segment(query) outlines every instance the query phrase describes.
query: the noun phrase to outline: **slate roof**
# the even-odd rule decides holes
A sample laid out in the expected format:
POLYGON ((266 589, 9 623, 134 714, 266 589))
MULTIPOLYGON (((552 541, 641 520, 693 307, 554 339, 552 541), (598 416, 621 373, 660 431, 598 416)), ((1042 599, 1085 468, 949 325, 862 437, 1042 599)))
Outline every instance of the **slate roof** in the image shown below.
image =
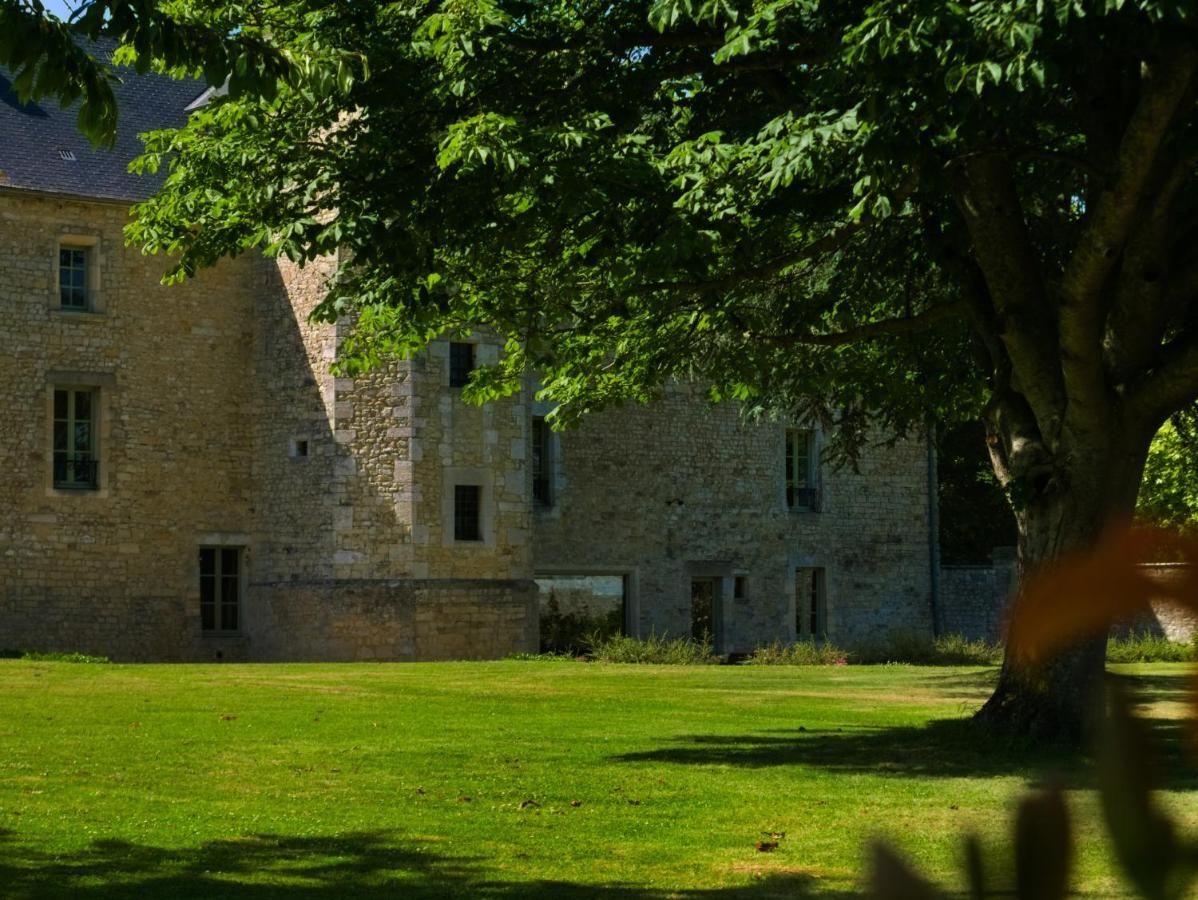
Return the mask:
MULTIPOLYGON (((128 172, 128 163, 142 152, 143 145, 137 135, 158 128, 178 126, 186 120, 186 108, 204 92, 205 85, 196 81, 177 81, 155 74, 140 75, 125 67, 118 70, 124 82, 113 86, 119 109, 116 140, 112 148, 96 148, 76 129, 77 104, 62 110, 55 99, 49 98, 22 106, 12 87, 12 73, 0 66, 0 189, 5 187, 94 198, 133 201, 147 198, 159 185, 163 175, 141 177, 128 172)), ((94 46, 93 55, 110 61, 114 43, 94 46)))

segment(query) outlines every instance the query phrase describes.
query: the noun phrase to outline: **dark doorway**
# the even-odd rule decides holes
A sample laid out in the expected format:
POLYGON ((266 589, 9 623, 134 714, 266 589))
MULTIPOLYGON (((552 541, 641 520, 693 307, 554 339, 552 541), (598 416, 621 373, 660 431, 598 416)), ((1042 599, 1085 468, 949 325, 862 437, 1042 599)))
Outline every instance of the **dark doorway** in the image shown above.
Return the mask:
POLYGON ((692 578, 691 589, 691 637, 698 642, 710 643, 717 652, 721 652, 723 643, 721 579, 713 577, 692 578))
POLYGON ((827 621, 824 568, 804 567, 795 569, 796 637, 801 638, 823 639, 826 635, 827 621))

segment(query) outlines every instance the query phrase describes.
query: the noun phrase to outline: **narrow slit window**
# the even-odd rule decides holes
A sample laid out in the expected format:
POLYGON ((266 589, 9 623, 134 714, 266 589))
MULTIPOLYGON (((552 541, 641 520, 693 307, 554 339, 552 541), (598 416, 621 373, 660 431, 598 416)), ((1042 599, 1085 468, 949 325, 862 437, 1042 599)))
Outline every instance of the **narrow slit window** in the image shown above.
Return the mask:
POLYGON ((475 368, 475 345, 468 342, 450 342, 450 386, 457 388, 465 387, 469 383, 470 374, 475 368))
POLYGON ((456 541, 482 541, 481 517, 481 487, 477 485, 454 485, 454 537, 456 541))
POLYGON ((79 311, 87 311, 90 307, 88 288, 88 273, 89 251, 85 248, 64 246, 59 248, 59 285, 61 306, 64 310, 79 311))
POLYGON ((544 417, 539 416, 532 418, 532 458, 533 494, 534 504, 546 508, 553 506, 552 485, 552 431, 544 417))
POLYGON ((57 388, 54 392, 53 445, 53 483, 56 488, 92 490, 98 488, 99 463, 97 451, 98 392, 93 389, 57 388))

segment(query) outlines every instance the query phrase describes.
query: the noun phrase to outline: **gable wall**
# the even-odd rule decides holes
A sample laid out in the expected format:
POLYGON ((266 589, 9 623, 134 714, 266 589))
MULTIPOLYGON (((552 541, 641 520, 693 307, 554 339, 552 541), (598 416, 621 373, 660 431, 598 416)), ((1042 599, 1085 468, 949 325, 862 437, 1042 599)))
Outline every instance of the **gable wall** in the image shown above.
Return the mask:
POLYGON ((0 192, 0 422, 0 511, 0 648, 93 652, 133 659, 178 658, 200 655, 197 545, 207 535, 247 541, 250 528, 252 434, 250 383, 254 270, 243 264, 223 264, 181 287, 165 288, 157 282, 166 263, 123 246, 124 206, 0 192), (51 440, 46 396, 57 379, 95 378, 101 385, 101 491, 65 492, 50 489, 51 440), (57 239, 67 233, 95 238, 103 314, 71 313, 56 309, 57 239))

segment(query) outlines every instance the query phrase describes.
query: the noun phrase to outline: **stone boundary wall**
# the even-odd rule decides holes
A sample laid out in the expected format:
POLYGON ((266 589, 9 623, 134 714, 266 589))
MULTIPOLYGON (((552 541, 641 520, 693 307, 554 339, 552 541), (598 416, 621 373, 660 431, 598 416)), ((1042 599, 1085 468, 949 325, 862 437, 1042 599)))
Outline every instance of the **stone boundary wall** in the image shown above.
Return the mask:
POLYGON ((997 548, 989 565, 941 565, 939 614, 941 634, 961 635, 972 640, 998 641, 1002 634, 1007 603, 1017 584, 1015 550, 1008 548, 997 548))
MULTIPOLYGON (((941 633, 962 635, 968 638, 997 641, 1002 639, 1008 602, 1017 587, 1017 568, 1013 552, 1004 548, 996 551, 990 565, 946 565, 941 567, 940 598, 941 633)), ((1188 642, 1198 631, 1198 614, 1163 601, 1153 602, 1153 614, 1118 629, 1119 634, 1139 633, 1165 637, 1171 641, 1188 642)), ((1174 583, 1188 576, 1188 565, 1163 563, 1144 566, 1157 583, 1174 583)))
POLYGON ((249 648, 250 659, 267 661, 421 661, 501 658, 517 652, 536 652, 539 645, 538 592, 532 580, 414 579, 410 580, 298 582, 253 585, 248 629, 254 637, 249 648))
POLYGON ((539 645, 538 592, 533 581, 448 580, 324 581, 253 584, 243 606, 244 630, 235 634, 200 634, 193 603, 181 597, 124 597, 106 604, 103 613, 82 614, 81 604, 69 595, 30 590, 0 594, 6 620, 0 634, 0 651, 75 652, 106 656, 118 662, 313 661, 326 662, 497 659, 519 652, 535 652, 539 645))
MULTIPOLYGON (((1164 601, 1155 601, 1153 605, 1153 613, 1134 623, 1124 631, 1164 637, 1172 641, 1189 642, 1198 631, 1198 615, 1191 611, 1164 601)), ((1158 564, 1145 567, 1150 570, 1150 577, 1159 584, 1174 584, 1189 576, 1189 565, 1182 563, 1158 564)))

